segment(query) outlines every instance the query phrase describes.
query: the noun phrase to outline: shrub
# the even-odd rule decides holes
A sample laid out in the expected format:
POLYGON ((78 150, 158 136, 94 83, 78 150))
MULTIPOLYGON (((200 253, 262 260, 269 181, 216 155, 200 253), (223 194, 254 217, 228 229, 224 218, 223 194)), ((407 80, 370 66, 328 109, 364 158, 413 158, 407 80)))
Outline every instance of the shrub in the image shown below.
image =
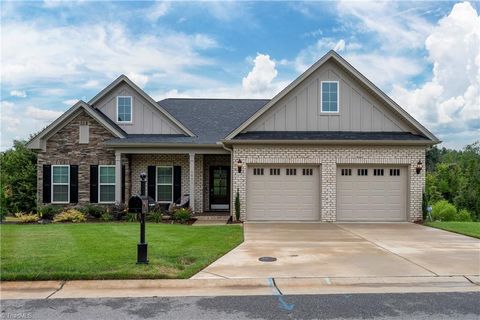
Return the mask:
POLYGON ((75 223, 86 222, 87 218, 86 220, 85 214, 76 209, 72 208, 69 209, 58 214, 54 217, 53 222, 70 222, 75 223))
POLYGON ((54 216, 61 212, 62 208, 57 206, 51 205, 44 205, 46 206, 41 206, 37 208, 37 212, 42 219, 51 220, 55 217, 54 216))
POLYGON ((137 215, 136 213, 128 212, 127 211, 125 218, 126 221, 131 222, 136 222, 137 220, 137 215))
POLYGON ((239 191, 237 188, 237 191, 235 199, 235 209, 236 221, 239 221, 240 219, 240 198, 239 191))
POLYGON ((190 208, 179 208, 174 210, 173 219, 178 222, 183 223, 185 223, 191 218, 192 212, 190 208))
POLYGON ((162 220, 162 211, 158 209, 159 210, 155 209, 155 210, 150 211, 147 217, 149 221, 155 222, 156 223, 160 223, 162 220))
POLYGON ((38 214, 28 213, 19 212, 21 213, 16 213, 15 216, 20 220, 17 222, 22 223, 34 223, 38 222, 39 218, 38 214))
POLYGON ((0 223, 4 221, 6 217, 6 213, 5 210, 0 210, 0 223))
POLYGON ((472 215, 468 210, 464 209, 463 209, 459 211, 458 212, 456 216, 455 221, 470 222, 472 221, 472 215))
POLYGON ((79 210, 82 212, 86 215, 88 215, 94 218, 95 218, 99 219, 106 210, 104 207, 88 204, 83 207, 79 210))
POLYGON ((456 207, 447 201, 446 200, 442 200, 437 202, 432 206, 432 219, 435 221, 454 221, 457 214, 457 210, 456 207))
POLYGON ((104 211, 106 212, 102 213, 101 217, 100 217, 102 221, 107 222, 112 221, 112 217, 108 211, 104 211))
POLYGON ((107 210, 110 215, 111 215, 112 219, 119 221, 123 219, 127 213, 127 209, 125 205, 123 204, 116 204, 111 206, 107 210))

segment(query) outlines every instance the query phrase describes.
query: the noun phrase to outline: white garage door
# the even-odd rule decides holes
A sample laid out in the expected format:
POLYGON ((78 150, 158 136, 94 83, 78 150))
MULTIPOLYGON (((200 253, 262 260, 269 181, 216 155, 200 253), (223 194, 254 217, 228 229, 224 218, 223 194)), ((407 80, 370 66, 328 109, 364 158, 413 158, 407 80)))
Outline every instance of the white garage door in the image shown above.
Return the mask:
POLYGON ((407 171, 406 167, 392 166, 339 166, 337 170, 337 221, 406 221, 407 171))
POLYGON ((318 220, 320 219, 320 176, 318 167, 300 166, 284 166, 278 165, 254 166, 250 165, 248 169, 247 182, 247 220, 318 220))

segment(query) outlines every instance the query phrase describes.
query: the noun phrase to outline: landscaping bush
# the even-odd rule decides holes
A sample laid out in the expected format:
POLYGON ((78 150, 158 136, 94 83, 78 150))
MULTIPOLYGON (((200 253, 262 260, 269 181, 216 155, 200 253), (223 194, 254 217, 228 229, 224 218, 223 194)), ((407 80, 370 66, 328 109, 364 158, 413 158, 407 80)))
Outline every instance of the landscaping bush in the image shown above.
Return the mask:
POLYGON ((432 207, 432 219, 435 221, 454 221, 456 217, 457 213, 457 211, 456 207, 452 204, 445 200, 443 200, 436 202, 432 207))
POLYGON ((460 210, 459 210, 455 218, 455 221, 467 222, 471 222, 472 220, 472 215, 468 210, 464 209, 460 210))
POLYGON ((179 208, 174 211, 173 218, 174 220, 183 224, 185 223, 191 218, 192 212, 190 208, 179 208))
POLYGON ((37 212, 41 219, 51 220, 55 217, 54 216, 61 212, 62 208, 57 206, 51 205, 47 205, 43 206, 37 207, 37 212))
POLYGON ((97 219, 101 218, 102 214, 107 210, 104 207, 88 204, 83 207, 79 209, 82 212, 86 215, 97 219))
POLYGON ((0 210, 0 223, 4 221, 6 217, 6 213, 5 210, 0 210))
POLYGON ((137 215, 136 213, 128 212, 127 213, 125 217, 125 220, 128 222, 136 222, 137 220, 137 215))
POLYGON ((84 213, 83 213, 76 209, 72 208, 69 209, 58 214, 54 217, 53 222, 70 222, 75 223, 86 222, 87 220, 84 213))
POLYGON ((125 205, 123 204, 116 204, 111 206, 107 210, 110 215, 111 215, 112 219, 118 221, 123 220, 127 213, 127 209, 125 205))
POLYGON ((108 211, 104 211, 106 212, 102 213, 101 217, 100 217, 102 221, 107 222, 112 221, 112 217, 108 211))
POLYGON ((17 222, 22 223, 34 223, 38 222, 39 218, 38 214, 19 212, 21 213, 16 213, 15 216, 20 220, 17 222))
POLYGON ((236 221, 239 221, 240 219, 240 210, 241 212, 240 203, 240 198, 239 191, 237 188, 237 191, 235 199, 235 209, 236 221))
POLYGON ((150 211, 147 217, 148 220, 152 222, 159 223, 162 221, 162 211, 159 209, 155 209, 151 211, 150 211))

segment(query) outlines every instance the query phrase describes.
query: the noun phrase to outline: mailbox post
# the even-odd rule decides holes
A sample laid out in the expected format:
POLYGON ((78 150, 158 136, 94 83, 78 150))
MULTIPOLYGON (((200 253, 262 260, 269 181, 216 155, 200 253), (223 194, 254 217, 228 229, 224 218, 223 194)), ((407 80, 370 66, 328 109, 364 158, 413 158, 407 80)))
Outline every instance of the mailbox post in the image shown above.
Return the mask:
POLYGON ((148 257, 147 253, 148 245, 145 240, 145 216, 148 211, 149 207, 149 199, 145 195, 145 182, 146 176, 145 172, 140 174, 141 182, 141 196, 135 195, 130 198, 128 206, 131 213, 136 213, 139 218, 140 226, 140 241, 137 245, 137 264, 148 264, 148 257))

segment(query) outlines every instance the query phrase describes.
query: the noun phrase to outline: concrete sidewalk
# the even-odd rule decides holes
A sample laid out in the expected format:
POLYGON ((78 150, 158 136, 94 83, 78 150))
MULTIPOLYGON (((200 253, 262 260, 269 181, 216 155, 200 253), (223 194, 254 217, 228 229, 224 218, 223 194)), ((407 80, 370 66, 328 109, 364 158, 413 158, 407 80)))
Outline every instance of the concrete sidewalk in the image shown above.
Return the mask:
POLYGON ((310 278, 279 278, 235 279, 196 279, 174 280, 99 280, 77 281, 52 281, 4 282, 0 283, 0 299, 51 299, 68 298, 151 297, 160 296, 164 297, 185 296, 235 296, 256 295, 335 294, 358 293, 394 293, 417 292, 480 292, 480 276, 466 276, 434 277, 391 277, 335 278, 322 277, 310 278))

